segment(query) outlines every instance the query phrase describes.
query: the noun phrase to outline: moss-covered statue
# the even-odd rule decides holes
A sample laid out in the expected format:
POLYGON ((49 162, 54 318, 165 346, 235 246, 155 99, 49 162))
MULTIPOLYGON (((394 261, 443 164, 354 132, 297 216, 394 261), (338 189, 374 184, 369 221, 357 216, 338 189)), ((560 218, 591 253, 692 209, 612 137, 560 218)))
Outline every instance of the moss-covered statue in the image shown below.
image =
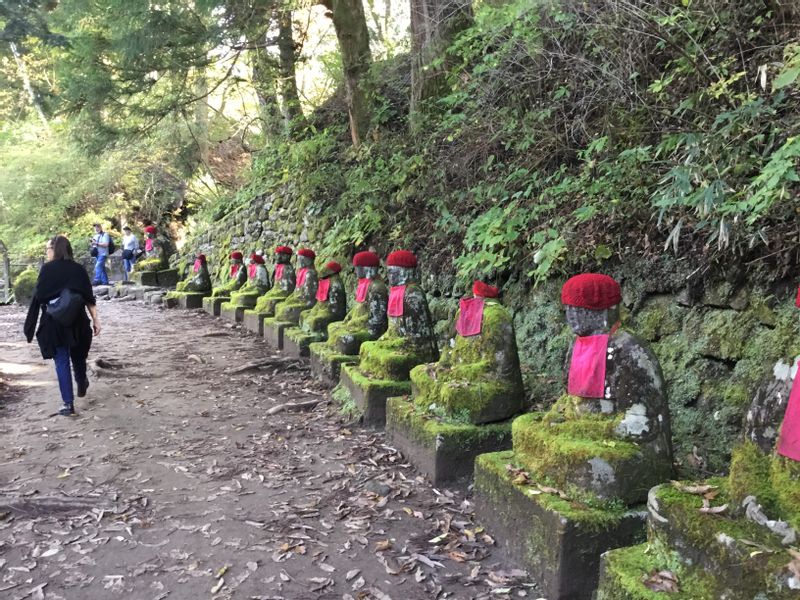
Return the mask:
POLYGON ((450 344, 444 348, 439 362, 416 366, 410 373, 414 403, 419 410, 476 424, 495 422, 510 418, 521 410, 524 397, 523 385, 511 313, 498 301, 499 289, 476 280, 473 285, 473 297, 461 299, 456 321, 456 333, 450 344))
POLYGON ((288 328, 284 334, 284 352, 298 356, 308 356, 310 343, 327 340, 328 325, 343 319, 346 313, 346 292, 339 274, 341 270, 341 265, 334 261, 329 261, 319 273, 319 280, 316 295, 316 302, 313 307, 300 313, 297 327, 288 328))
POLYGON ((244 268, 243 261, 243 254, 239 251, 233 251, 230 255, 230 265, 228 275, 228 280, 223 284, 213 289, 212 296, 217 297, 227 297, 233 292, 237 291, 246 284, 248 278, 247 269, 244 268))
POLYGON ((409 372, 418 364, 435 361, 438 357, 438 350, 425 292, 418 283, 417 258, 411 251, 399 250, 387 256, 387 268, 390 287, 387 312, 388 316, 388 329, 378 340, 364 342, 360 348, 358 365, 344 365, 342 373, 342 383, 349 391, 352 399, 362 414, 364 423, 370 426, 384 426, 385 422, 386 399, 391 396, 402 395, 410 392, 409 372))
POLYGON ((193 276, 189 279, 182 281, 177 284, 176 290, 180 292, 210 293, 212 286, 211 280, 207 265, 205 254, 198 254, 193 265, 192 270, 193 276))
POLYGON ((150 272, 168 269, 169 265, 169 257, 168 253, 169 243, 162 236, 158 235, 157 228, 152 225, 144 227, 145 241, 145 252, 143 257, 134 264, 134 272, 150 272))
MULTIPOLYGON (((679 592, 669 596, 679 598, 724 598, 728 600, 786 600, 800 598, 800 400, 800 378, 796 375, 798 359, 772 365, 768 376, 758 389, 745 417, 742 441, 734 448, 729 476, 700 482, 675 482, 658 486, 651 491, 648 500, 648 543, 615 550, 604 555, 597 600, 652 598, 652 591, 645 584, 653 574, 669 570, 679 592)), ((800 290, 795 304, 800 308, 800 290)))
POLYGON ((247 283, 238 290, 231 293, 231 304, 238 307, 251 308, 255 306, 258 298, 268 292, 271 286, 269 275, 266 268, 264 257, 259 253, 252 253, 249 258, 249 262, 247 270, 248 277, 247 283))
POLYGON ((314 266, 315 254, 311 249, 303 248, 297 251, 297 276, 295 289, 284 301, 276 305, 274 317, 263 319, 264 338, 277 349, 283 349, 284 332, 287 328, 297 325, 300 313, 314 306, 317 302, 316 297, 319 281, 317 272, 314 266))
POLYGON ((261 297, 257 302, 254 310, 266 317, 274 316, 275 307, 286 299, 295 289, 297 281, 294 267, 291 263, 291 258, 293 253, 292 249, 286 246, 278 246, 275 251, 275 259, 276 263, 274 268, 273 277, 274 285, 271 290, 261 297))
POLYGON ((512 427, 513 452, 483 454, 476 460, 475 483, 478 517, 497 534, 507 538, 512 555, 524 562, 530 573, 543 584, 545 596, 556 598, 589 598, 596 583, 600 555, 608 549, 631 544, 645 532, 641 513, 630 509, 646 501, 650 487, 672 478, 670 419, 663 377, 658 361, 646 345, 632 334, 619 328, 619 306, 622 296, 619 284, 607 275, 589 273, 570 278, 561 290, 567 323, 577 336, 568 354, 567 392, 549 411, 526 414, 514 420, 512 427))
POLYGON ((379 276, 380 260, 378 255, 370 251, 356 253, 352 261, 358 281, 354 296, 354 303, 352 308, 341 322, 333 322, 327 327, 328 338, 326 342, 312 343, 310 347, 312 374, 332 385, 338 383, 341 364, 358 362, 358 353, 363 342, 376 340, 386 331, 388 324, 387 306, 388 302, 388 288, 379 276))

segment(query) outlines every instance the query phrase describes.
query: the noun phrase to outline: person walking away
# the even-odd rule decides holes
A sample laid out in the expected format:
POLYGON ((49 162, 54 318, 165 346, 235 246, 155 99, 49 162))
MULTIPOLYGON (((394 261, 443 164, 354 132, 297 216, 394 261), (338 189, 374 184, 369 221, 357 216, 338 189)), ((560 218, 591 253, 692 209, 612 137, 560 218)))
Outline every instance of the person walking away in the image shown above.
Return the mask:
POLYGON ((138 239, 129 226, 123 227, 122 250, 122 255, 124 271, 124 281, 128 281, 130 271, 131 273, 139 248, 139 243, 138 239))
POLYGON ((95 234, 92 239, 92 247, 97 250, 93 285, 108 285, 109 281, 105 266, 108 256, 108 250, 110 242, 110 237, 108 233, 104 232, 101 224, 95 222, 94 226, 95 234))
POLYGON ((87 271, 73 259, 73 250, 67 237, 57 235, 46 244, 47 261, 40 270, 24 326, 24 333, 29 344, 35 335, 44 359, 54 359, 63 406, 58 413, 63 416, 75 415, 74 394, 71 377, 70 362, 74 371, 78 397, 84 397, 89 386, 86 363, 93 337, 100 334, 100 324, 92 288, 87 271), (84 304, 71 325, 63 325, 48 314, 47 307, 52 305, 65 288, 79 295, 84 304), (85 310, 88 309, 92 321, 91 326, 85 310))

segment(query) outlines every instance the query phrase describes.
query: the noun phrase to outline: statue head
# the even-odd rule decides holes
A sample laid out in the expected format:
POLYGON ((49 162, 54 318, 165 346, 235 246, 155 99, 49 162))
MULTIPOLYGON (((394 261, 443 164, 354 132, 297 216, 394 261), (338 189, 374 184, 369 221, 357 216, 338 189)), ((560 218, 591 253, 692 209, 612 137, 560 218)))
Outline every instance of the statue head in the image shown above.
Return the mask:
POLYGON ((363 251, 354 255, 353 260, 353 264, 357 278, 360 279, 375 279, 378 275, 380 264, 380 259, 376 253, 368 251, 363 251))
POLYGON ((148 226, 144 228, 144 230, 146 237, 153 239, 156 237, 157 229, 155 226, 151 225, 148 226))
POLYGON ((242 252, 238 251, 233 251, 230 255, 230 260, 231 264, 242 264, 243 260, 243 256, 242 252))
POLYGON ((321 270, 319 274, 319 279, 324 279, 340 273, 342 268, 338 262, 334 261, 329 261, 321 270))
POLYGON ((479 280, 474 280, 472 291, 474 297, 479 298, 499 298, 499 288, 487 284, 479 280))
POLYGON ((390 286, 406 285, 418 282, 417 265, 417 259, 414 253, 406 250, 397 250, 389 254, 387 258, 387 269, 388 279, 390 286))
POLYGON ((606 275, 593 273, 585 273, 571 278, 565 283, 562 289, 561 298, 565 308, 567 322, 575 334, 579 336, 597 335, 609 332, 619 319, 619 305, 622 299, 620 286, 614 279, 606 275))
POLYGON ((255 252, 250 255, 249 260, 250 264, 260 265, 264 265, 265 261, 262 255, 256 252, 255 252))
POLYGON ((289 264, 293 253, 292 249, 287 246, 278 246, 275 250, 275 259, 277 264, 289 264))
POLYGON ((298 252, 298 264, 297 262, 299 268, 309 268, 313 267, 316 256, 313 250, 306 248, 301 248, 298 252))

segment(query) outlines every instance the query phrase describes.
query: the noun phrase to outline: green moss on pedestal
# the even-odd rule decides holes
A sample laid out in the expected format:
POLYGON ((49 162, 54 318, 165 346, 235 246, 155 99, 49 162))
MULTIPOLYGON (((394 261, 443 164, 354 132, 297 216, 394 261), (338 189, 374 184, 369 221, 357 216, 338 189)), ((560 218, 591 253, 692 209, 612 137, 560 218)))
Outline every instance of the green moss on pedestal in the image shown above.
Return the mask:
POLYGON ((411 369, 415 366, 424 362, 430 357, 408 339, 403 337, 388 337, 384 336, 380 340, 363 342, 360 352, 360 369, 374 379, 395 380, 407 380, 411 369))
POLYGON ((255 305, 255 311, 271 317, 275 315, 275 310, 277 305, 285 301, 291 293, 282 289, 276 285, 265 294, 259 297, 255 305))
POLYGON ((143 259, 136 262, 133 269, 133 272, 151 272, 164 269, 168 265, 158 256, 154 257, 143 259))

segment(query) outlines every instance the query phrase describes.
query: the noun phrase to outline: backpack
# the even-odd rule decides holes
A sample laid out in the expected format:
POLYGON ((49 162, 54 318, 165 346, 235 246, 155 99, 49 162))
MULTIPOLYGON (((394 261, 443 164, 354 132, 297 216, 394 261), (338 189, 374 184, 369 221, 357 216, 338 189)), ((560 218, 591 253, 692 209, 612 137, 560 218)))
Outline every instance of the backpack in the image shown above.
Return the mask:
POLYGON ((65 287, 57 298, 49 301, 46 306, 46 311, 56 322, 65 327, 69 327, 73 325, 77 319, 85 304, 81 295, 65 287))
POLYGON ((108 249, 108 255, 114 254, 115 250, 116 252, 116 247, 115 243, 113 239, 109 233, 109 241, 107 251, 108 249))

